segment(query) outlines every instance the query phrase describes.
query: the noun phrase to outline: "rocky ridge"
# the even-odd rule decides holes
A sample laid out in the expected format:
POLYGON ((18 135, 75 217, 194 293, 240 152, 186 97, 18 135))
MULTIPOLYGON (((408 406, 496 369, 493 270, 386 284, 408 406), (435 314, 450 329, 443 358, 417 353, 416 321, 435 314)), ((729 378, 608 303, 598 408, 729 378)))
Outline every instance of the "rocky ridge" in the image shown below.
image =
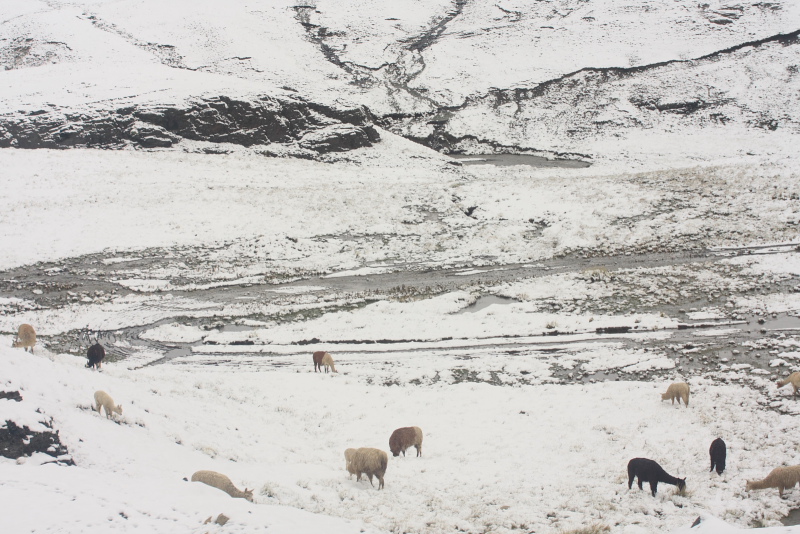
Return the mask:
POLYGON ((218 96, 194 100, 183 106, 168 105, 130 106, 113 109, 76 110, 68 109, 38 110, 24 114, 8 114, 0 117, 0 147, 60 149, 77 147, 118 148, 129 146, 141 148, 169 148, 184 140, 230 143, 247 147, 260 147, 273 152, 312 158, 324 153, 345 151, 370 146, 381 138, 373 123, 367 108, 338 109, 304 100, 264 96, 248 99, 218 96))

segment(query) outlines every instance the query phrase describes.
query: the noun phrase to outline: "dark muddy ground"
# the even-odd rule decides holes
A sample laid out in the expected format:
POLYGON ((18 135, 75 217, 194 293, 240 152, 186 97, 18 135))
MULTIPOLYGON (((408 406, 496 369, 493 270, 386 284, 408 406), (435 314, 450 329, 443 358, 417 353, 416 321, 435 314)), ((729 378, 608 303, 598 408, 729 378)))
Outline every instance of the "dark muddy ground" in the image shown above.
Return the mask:
MULTIPOLYGON (((581 303, 583 310, 631 317, 630 323, 610 331, 568 332, 554 328, 540 333, 548 338, 545 343, 507 337, 488 344, 495 354, 548 356, 554 379, 561 383, 612 380, 651 380, 679 372, 686 376, 723 373, 721 379, 748 382, 748 377, 773 378, 787 373, 791 362, 773 364, 787 340, 800 338, 800 318, 785 314, 764 316, 734 314, 714 320, 690 320, 689 312, 715 306, 724 309, 724 304, 737 296, 784 294, 799 291, 800 281, 797 276, 763 282, 753 279, 730 290, 717 288, 672 301, 646 304, 622 292, 610 299, 581 303), (676 359, 676 369, 640 371, 610 370, 588 374, 578 368, 558 366, 558 355, 572 353, 568 335, 585 334, 580 343, 613 341, 631 349, 648 351, 676 359), (655 313, 677 319, 681 326, 664 339, 643 338, 632 313, 655 313), (723 335, 707 335, 723 327, 723 335)), ((512 300, 485 293, 487 286, 562 273, 598 273, 610 278, 618 271, 673 266, 694 266, 709 270, 726 258, 745 255, 798 253, 796 243, 776 246, 678 252, 673 254, 636 254, 598 257, 576 256, 557 258, 530 265, 495 265, 470 268, 425 270, 413 265, 397 266, 394 271, 363 276, 329 276, 305 272, 284 273, 274 277, 264 276, 262 282, 227 285, 199 284, 195 277, 192 281, 203 289, 168 291, 172 294, 223 305, 249 299, 264 304, 282 304, 287 295, 276 290, 292 289, 317 296, 319 306, 299 316, 289 314, 278 316, 223 316, 203 317, 179 314, 148 324, 134 324, 105 333, 87 329, 40 337, 49 350, 82 354, 95 338, 108 347, 108 360, 120 359, 145 348, 165 355, 148 366, 191 355, 197 347, 210 342, 170 343, 143 339, 140 334, 153 327, 174 322, 198 327, 210 333, 252 329, 241 323, 245 318, 260 322, 305 320, 325 313, 363 306, 377 299, 417 299, 463 288, 484 296, 460 313, 469 313, 487 306, 501 306, 512 300)), ((193 271, 197 250, 141 250, 126 260, 119 254, 97 254, 23 267, 0 273, 0 297, 16 297, 24 300, 16 312, 31 308, 46 309, 102 303, 136 292, 114 281, 138 272, 145 279, 149 273, 175 272, 169 282, 181 286, 181 270, 166 269, 178 263, 193 271)), ((441 349, 429 344, 423 349, 433 354, 486 354, 487 340, 451 340, 443 337, 441 349)), ((465 372, 456 375, 456 379, 508 383, 507 373, 499 369, 488 378, 465 372), (504 374, 505 382, 494 377, 504 374)), ((408 344, 399 349, 398 343, 414 340, 382 340, 379 353, 369 347, 377 359, 396 351, 409 352, 408 344)), ((555 313, 573 311, 575 305, 555 299, 548 304, 555 313)), ((297 346, 297 366, 305 366, 307 347, 300 341, 297 346)), ((530 382, 524 372, 512 378, 517 384, 530 382)), ((218 356, 229 360, 237 354, 224 350, 218 356)), ((375 340, 353 340, 349 344, 371 343, 375 340)), ((336 342, 318 339, 335 347, 336 342)), ((268 351, 258 355, 269 359, 268 351)))

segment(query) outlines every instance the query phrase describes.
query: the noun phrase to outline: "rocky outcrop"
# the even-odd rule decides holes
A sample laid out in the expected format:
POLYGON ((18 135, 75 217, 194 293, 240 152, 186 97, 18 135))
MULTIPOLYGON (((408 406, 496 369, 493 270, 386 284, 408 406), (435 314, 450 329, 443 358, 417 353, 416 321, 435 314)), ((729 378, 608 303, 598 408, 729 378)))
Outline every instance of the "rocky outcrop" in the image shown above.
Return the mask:
MULTIPOLYGON (((21 427, 12 421, 7 420, 4 426, 0 428, 0 456, 12 459, 29 456, 37 452, 52 456, 59 463, 70 465, 74 465, 73 460, 68 455, 68 450, 60 441, 58 431, 45 431, 39 432, 32 430, 26 426, 21 427)), ((43 422, 46 427, 51 428, 51 423, 43 422)))
POLYGON ((59 148, 82 147, 115 148, 134 146, 145 148, 168 148, 184 139, 217 143, 230 143, 248 147, 278 144, 306 152, 310 155, 350 150, 370 146, 381 139, 366 108, 338 109, 297 99, 263 96, 253 99, 238 99, 220 96, 195 101, 185 106, 134 106, 109 110, 78 112, 67 110, 37 111, 22 115, 0 116, 0 147, 35 148, 59 148))

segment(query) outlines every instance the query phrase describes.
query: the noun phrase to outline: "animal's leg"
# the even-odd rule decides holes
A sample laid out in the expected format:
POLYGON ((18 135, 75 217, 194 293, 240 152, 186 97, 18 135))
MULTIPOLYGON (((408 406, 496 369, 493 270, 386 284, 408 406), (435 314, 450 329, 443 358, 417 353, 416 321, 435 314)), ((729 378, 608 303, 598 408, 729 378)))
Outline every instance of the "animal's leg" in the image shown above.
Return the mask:
POLYGON ((658 481, 657 480, 655 481, 650 481, 650 486, 653 498, 654 497, 656 496, 657 488, 658 481))
POLYGON ((384 487, 384 481, 382 476, 380 477, 378 477, 379 483, 379 489, 383 489, 384 487))
POLYGON ((417 452, 417 457, 420 457, 421 455, 421 445, 417 445, 419 446, 416 446, 417 452))
POLYGON ((637 481, 638 487, 641 491, 643 488, 643 480, 641 477, 637 477, 637 481))
POLYGON ((634 477, 634 474, 631 472, 629 472, 629 476, 628 485, 629 490, 631 489, 634 477))
POLYGON ((96 406, 96 410, 98 413, 98 414, 102 415, 101 408, 102 404, 98 402, 96 406))
POLYGON ((371 472, 369 475, 369 479, 372 486, 374 487, 373 480, 373 475, 371 472))

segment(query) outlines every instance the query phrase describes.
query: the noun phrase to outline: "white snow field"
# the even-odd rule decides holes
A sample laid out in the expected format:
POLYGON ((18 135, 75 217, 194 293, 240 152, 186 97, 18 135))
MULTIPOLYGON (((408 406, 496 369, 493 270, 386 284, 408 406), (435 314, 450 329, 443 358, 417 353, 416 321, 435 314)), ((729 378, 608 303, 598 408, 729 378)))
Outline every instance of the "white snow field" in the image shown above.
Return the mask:
POLYGON ((800 488, 745 492, 746 480, 763 478, 776 466, 800 464, 800 402, 774 380, 800 370, 800 309, 800 75, 800 2, 695 2, 679 0, 315 1, 3 0, 0 5, 0 144, 0 253, 0 422, 57 434, 68 452, 59 464, 46 454, 0 459, 0 533, 421 533, 722 533, 760 527, 769 534, 800 531, 779 521, 800 506, 800 488), (18 149, 10 124, 30 126, 42 115, 84 118, 133 106, 182 107, 212 96, 254 99, 264 95, 337 107, 370 109, 381 139, 371 146, 301 158, 264 156, 297 153, 280 146, 247 146, 181 138, 169 148, 145 148, 126 141, 105 148, 18 149), (494 144, 582 157, 590 168, 466 165, 398 134, 424 139, 446 121, 451 135, 476 149, 494 144), (423 428, 423 456, 390 457, 383 490, 348 476, 343 454, 350 446, 387 449, 390 433, 403 425, 423 428), (718 355, 699 373, 700 350, 677 334, 691 320, 715 325, 696 334, 724 343, 752 320, 752 338, 735 349, 754 354, 749 364, 718 355), (656 459, 669 474, 686 479, 686 491, 661 482, 656 496, 627 485, 626 464, 634 456, 656 459), (80 331, 105 332, 109 358, 99 371, 85 369, 85 350, 62 349, 80 331), (253 503, 186 479, 203 468, 223 472, 241 489, 254 489, 253 503), (34 324, 39 336, 33 355, 10 345, 20 323, 34 324), (709 473, 708 446, 718 436, 728 443, 727 470, 709 473), (96 390, 106 390, 124 410, 111 420, 91 409, 96 390), (672 381, 687 381, 692 388, 689 408, 660 400, 672 381), (331 351, 338 373, 313 373, 311 352, 331 351), (586 95, 581 84, 614 67, 620 78, 586 95), (402 274, 431 274, 430 286, 413 289, 402 284, 402 274), (759 321, 790 323, 758 337, 759 321), (445 269, 465 282, 437 286, 445 269), (625 339, 598 331, 633 326, 625 339), (378 285, 379 277, 399 273, 397 285, 378 285), (515 267, 537 275, 498 276, 515 267))

